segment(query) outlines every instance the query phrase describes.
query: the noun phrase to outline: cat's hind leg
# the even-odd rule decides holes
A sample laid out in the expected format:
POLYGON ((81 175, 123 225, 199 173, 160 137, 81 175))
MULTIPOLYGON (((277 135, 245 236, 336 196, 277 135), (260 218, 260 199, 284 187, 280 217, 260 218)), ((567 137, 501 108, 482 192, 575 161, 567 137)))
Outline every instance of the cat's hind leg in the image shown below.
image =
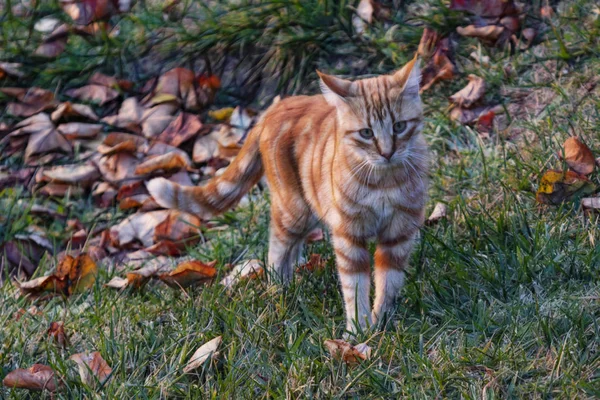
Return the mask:
POLYGON ((306 207, 300 212, 294 215, 287 210, 287 208, 277 201, 272 201, 271 208, 270 234, 268 256, 268 265, 267 269, 270 279, 287 285, 292 280, 295 265, 301 257, 306 237, 310 230, 316 225, 316 220, 308 207, 306 207))

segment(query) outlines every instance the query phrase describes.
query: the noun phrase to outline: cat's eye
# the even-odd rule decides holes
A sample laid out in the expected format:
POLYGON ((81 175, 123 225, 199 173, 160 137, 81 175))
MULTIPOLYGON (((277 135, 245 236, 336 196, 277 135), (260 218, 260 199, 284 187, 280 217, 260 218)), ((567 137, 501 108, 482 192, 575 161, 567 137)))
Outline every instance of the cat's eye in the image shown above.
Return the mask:
POLYGON ((359 130, 359 132, 360 136, 366 139, 372 139, 374 136, 373 130, 368 128, 366 128, 359 130))
POLYGON ((406 121, 398 121, 393 124, 393 129, 394 133, 398 134, 404 132, 405 128, 406 130, 407 125, 406 121))

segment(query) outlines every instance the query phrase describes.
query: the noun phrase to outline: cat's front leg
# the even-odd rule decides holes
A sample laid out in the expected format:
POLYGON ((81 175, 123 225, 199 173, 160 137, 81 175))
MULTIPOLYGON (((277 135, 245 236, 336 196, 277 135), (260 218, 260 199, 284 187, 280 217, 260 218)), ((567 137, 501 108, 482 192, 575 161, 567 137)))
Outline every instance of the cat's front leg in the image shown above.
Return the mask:
POLYGON ((381 322, 381 318, 390 314, 401 289, 404 283, 405 275, 405 271, 413 245, 414 233, 409 234, 400 234, 394 237, 387 237, 379 240, 375 254, 375 269, 374 273, 375 285, 375 297, 372 316, 373 323, 381 322))
POLYGON ((365 330, 371 324, 369 292, 370 294, 370 256, 365 239, 352 236, 351 234, 344 232, 334 232, 333 237, 333 244, 335 252, 337 269, 339 274, 342 293, 345 306, 347 324, 345 329, 352 334, 358 333, 359 328, 365 330))

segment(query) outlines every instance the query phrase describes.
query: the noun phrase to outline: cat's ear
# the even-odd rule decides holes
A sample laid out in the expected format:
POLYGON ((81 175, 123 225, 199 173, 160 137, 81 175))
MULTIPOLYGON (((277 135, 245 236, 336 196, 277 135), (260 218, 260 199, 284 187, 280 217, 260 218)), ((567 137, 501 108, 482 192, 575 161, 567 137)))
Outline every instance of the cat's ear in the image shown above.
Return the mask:
POLYGON ((391 76, 398 87, 402 87, 402 95, 410 97, 418 96, 419 92, 419 86, 421 78, 421 73, 418 56, 416 54, 415 57, 402 68, 391 76))
POLYGON ((327 102, 332 105, 337 107, 344 103, 346 98, 353 96, 353 82, 340 78, 322 73, 317 70, 317 73, 320 79, 320 84, 321 90, 327 102))

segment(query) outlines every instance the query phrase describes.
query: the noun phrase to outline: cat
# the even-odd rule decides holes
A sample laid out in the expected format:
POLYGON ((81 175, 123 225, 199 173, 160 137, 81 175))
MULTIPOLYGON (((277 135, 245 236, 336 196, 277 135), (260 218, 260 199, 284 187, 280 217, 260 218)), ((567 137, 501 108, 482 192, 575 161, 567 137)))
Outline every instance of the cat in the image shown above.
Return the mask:
POLYGON ((240 152, 223 174, 210 180, 202 187, 184 187, 163 178, 156 178, 148 182, 147 188, 158 204, 166 208, 177 208, 207 219, 232 207, 266 174, 271 196, 271 213, 268 256, 269 276, 285 283, 292 279, 294 265, 301 256, 305 238, 321 221, 330 228, 345 308, 347 332, 352 335, 375 324, 391 311, 405 278, 405 269, 417 234, 424 221, 424 211, 428 186, 428 149, 421 133, 423 126, 423 114, 419 91, 420 71, 416 57, 394 74, 351 81, 318 72, 322 95, 288 97, 269 107, 250 132, 240 152), (369 239, 377 239, 374 263, 375 294, 373 309, 370 308, 371 257, 368 248, 369 239))

